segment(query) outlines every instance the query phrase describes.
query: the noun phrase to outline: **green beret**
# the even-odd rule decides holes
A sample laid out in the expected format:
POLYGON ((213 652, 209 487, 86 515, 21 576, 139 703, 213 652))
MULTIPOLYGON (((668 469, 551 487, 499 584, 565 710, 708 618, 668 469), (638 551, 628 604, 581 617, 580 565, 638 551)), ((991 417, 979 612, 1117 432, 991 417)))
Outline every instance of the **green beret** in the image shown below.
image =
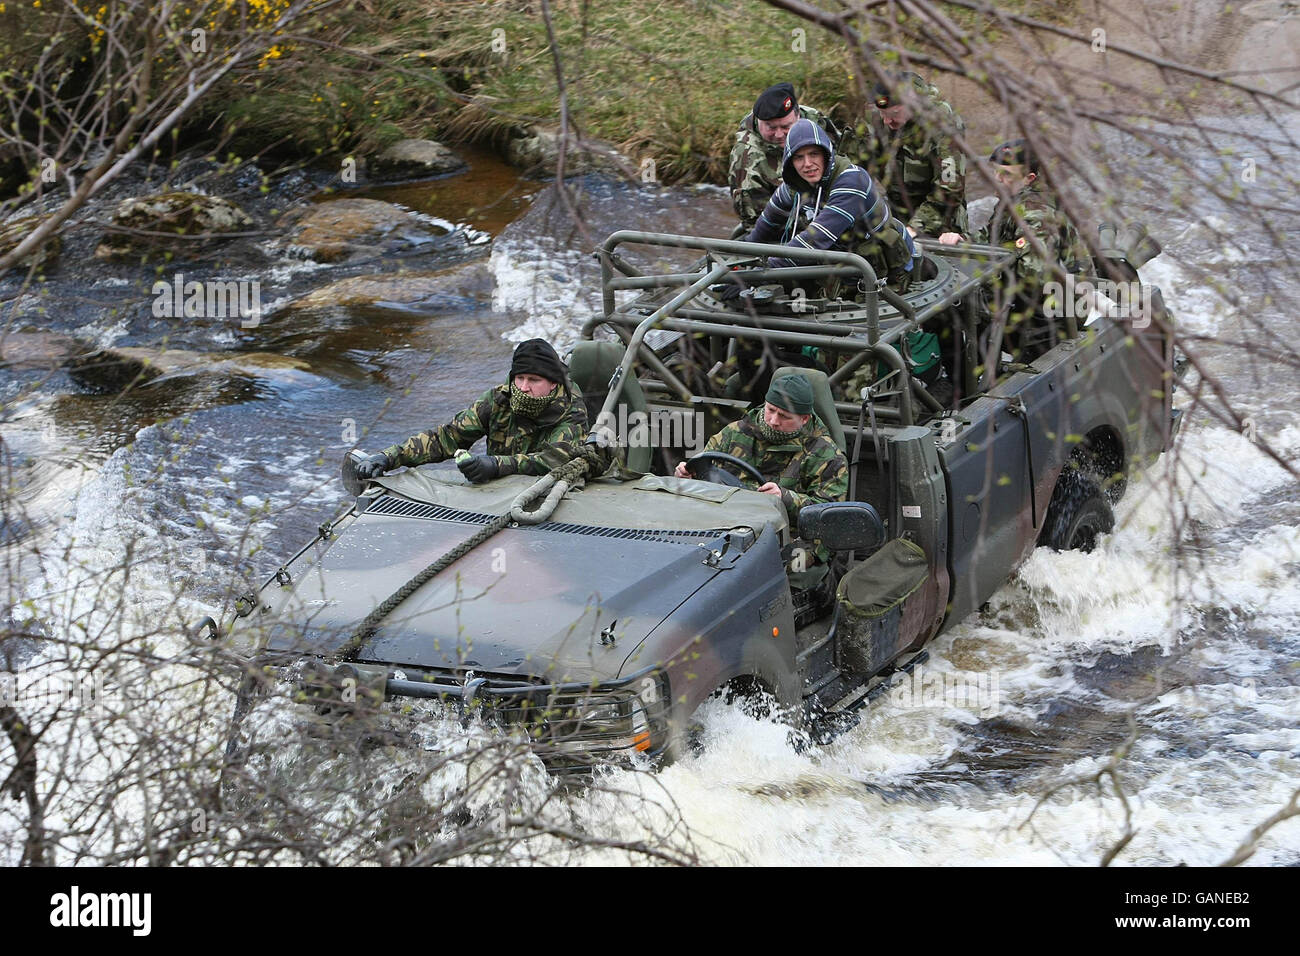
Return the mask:
POLYGON ((801 415, 807 415, 813 413, 813 389, 807 378, 795 373, 773 379, 765 397, 766 401, 790 413, 801 415))

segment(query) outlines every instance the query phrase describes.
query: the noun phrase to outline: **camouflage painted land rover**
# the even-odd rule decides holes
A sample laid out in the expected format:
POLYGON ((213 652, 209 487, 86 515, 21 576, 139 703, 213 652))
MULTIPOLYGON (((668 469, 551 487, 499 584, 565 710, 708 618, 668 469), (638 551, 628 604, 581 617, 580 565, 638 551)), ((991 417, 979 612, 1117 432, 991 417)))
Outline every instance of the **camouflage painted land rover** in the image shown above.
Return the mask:
MULTIPOLYGON (((590 456, 539 479, 519 475, 471 486, 455 470, 415 469, 353 486, 356 504, 245 600, 233 628, 261 669, 284 667, 319 711, 384 710, 418 698, 471 710, 526 739, 552 770, 575 769, 617 757, 672 754, 701 703, 716 693, 770 694, 793 722, 828 727, 851 716, 891 672, 908 667, 931 637, 981 606, 1036 545, 1086 548, 1113 523, 1110 507, 1131 471, 1164 451, 1174 434, 1172 337, 1157 294, 1144 290, 1149 309, 1120 317, 1069 299, 1034 348, 1016 352, 1000 299, 1015 253, 997 247, 926 245, 921 277, 903 298, 878 284, 868 262, 851 254, 780 248, 796 267, 768 269, 775 246, 621 231, 602 244, 603 310, 586 323, 569 363, 591 412, 590 456), (763 398, 769 379, 802 374, 813 384, 815 411, 851 463, 848 501, 804 508, 793 527, 779 498, 756 492, 719 460, 701 462, 694 478, 672 478, 673 466, 763 398), (632 263, 665 245, 699 251, 699 265, 682 273, 643 275, 632 263), (808 587, 810 555, 831 553, 830 569, 808 587)), ((1136 261, 1114 248, 1103 262, 1109 277, 1137 281, 1136 261)))

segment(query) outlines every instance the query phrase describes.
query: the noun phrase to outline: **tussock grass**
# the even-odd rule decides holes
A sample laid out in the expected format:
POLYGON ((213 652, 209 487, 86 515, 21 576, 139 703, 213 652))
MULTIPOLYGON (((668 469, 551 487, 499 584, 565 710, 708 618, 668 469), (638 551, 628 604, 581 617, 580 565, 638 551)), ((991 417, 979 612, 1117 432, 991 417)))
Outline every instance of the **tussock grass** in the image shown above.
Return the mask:
MULTIPOLYGON (((214 142, 233 155, 270 154, 292 160, 372 154, 402 137, 426 137, 499 146, 521 125, 557 123, 560 98, 540 0, 352 0, 308 14, 276 47, 275 55, 224 81, 190 117, 177 145, 214 142)), ((659 180, 722 181, 735 129, 761 88, 786 79, 794 84, 802 102, 854 121, 862 108, 844 41, 760 0, 552 0, 550 5, 572 121, 584 135, 613 143, 638 163, 652 158, 659 180)), ((41 51, 45 20, 0 42, 16 74, 41 51)), ((1001 6, 1042 15, 1042 0, 1007 0, 1001 6)), ((22 7, 24 18, 54 17, 22 7)), ((954 18, 974 18, 971 12, 954 7, 954 18)))

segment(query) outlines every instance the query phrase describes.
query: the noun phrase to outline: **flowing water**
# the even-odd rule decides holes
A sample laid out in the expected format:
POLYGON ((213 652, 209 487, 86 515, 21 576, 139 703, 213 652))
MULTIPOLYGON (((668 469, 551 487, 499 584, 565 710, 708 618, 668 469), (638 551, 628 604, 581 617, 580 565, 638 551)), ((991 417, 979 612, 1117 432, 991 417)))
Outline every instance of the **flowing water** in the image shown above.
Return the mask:
MULTIPOLYGON (((703 749, 654 775, 617 770, 601 790, 570 795, 572 814, 589 832, 636 840, 653 823, 608 795, 613 788, 675 806, 703 860, 765 864, 1095 864, 1130 826, 1135 833, 1118 864, 1218 863, 1300 786, 1300 485, 1264 448, 1293 463, 1300 457, 1300 389, 1284 367, 1234 344, 1288 331, 1295 266, 1271 298, 1252 292, 1277 255, 1269 236, 1240 223, 1229 243, 1215 227, 1227 214, 1210 204, 1168 219, 1158 231, 1167 252, 1142 271, 1162 287, 1184 330, 1209 337, 1197 353, 1251 423, 1245 433, 1190 405, 1195 373, 1177 401, 1189 408, 1177 448, 1129 485, 1114 532, 1094 554, 1037 552, 984 608, 931 643, 929 660, 872 704, 859 725, 828 744, 808 745, 782 724, 715 701, 705 707, 703 749), (1212 277, 1248 291, 1236 310, 1223 306, 1212 277)), ((43 289, 22 291, 12 276, 3 287, 9 332, 55 332, 93 345, 183 349, 203 356, 157 382, 122 393, 92 391, 56 363, 14 362, 0 369, 5 473, 14 498, 1 524, 12 627, 29 635, 5 644, 10 669, 40 667, 55 637, 74 630, 132 641, 219 612, 230 580, 265 575, 346 503, 337 464, 348 447, 378 448, 446 419, 506 373, 511 342, 542 334, 563 350, 600 303, 591 243, 618 228, 725 236, 732 223, 725 192, 712 188, 639 188, 589 180, 581 183, 582 228, 575 227, 555 192, 476 154, 471 172, 441 181, 366 191, 453 224, 464 242, 435 252, 336 267, 285 256, 258 238, 191 267, 191 274, 230 277, 244 262, 273 308, 255 329, 227 320, 158 319, 151 312, 153 269, 87 264, 88 237, 74 242, 43 289), (341 277, 403 268, 437 275, 420 301, 292 309, 288 302, 341 277), (247 357, 254 351, 297 359, 291 366, 247 357)), ((1264 839, 1252 864, 1300 864, 1300 821, 1289 820, 1264 839)), ((279 715, 289 763, 309 760, 290 715, 279 715)), ((311 182, 282 187, 267 202, 305 203, 311 182)), ((319 789, 343 811, 354 798, 334 785, 319 789)), ((72 763, 117 765, 102 749, 72 763)), ((465 770, 450 764, 438 776, 450 788, 465 770)), ((327 760, 299 782, 305 788, 330 768, 327 760)), ((210 699, 218 734, 224 691, 210 699)), ((541 794, 551 785, 536 773, 528 784, 541 794)), ((457 736, 455 723, 422 733, 457 736)), ((17 810, 0 824, 20 833, 17 810)), ((588 861, 622 858, 592 849, 588 861)))

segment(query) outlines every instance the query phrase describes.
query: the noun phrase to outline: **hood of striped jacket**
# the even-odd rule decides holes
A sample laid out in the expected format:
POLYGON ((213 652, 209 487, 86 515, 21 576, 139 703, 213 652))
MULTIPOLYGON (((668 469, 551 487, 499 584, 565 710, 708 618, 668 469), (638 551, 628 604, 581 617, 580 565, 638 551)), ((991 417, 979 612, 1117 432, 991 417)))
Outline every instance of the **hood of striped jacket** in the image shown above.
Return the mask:
POLYGON ((802 193, 815 192, 819 186, 828 183, 833 174, 836 157, 834 147, 827 132, 810 120, 800 119, 791 127, 786 140, 782 169, 782 179, 793 191, 802 193), (814 145, 823 149, 826 155, 825 169, 819 183, 809 184, 795 171, 793 163, 794 154, 800 149, 809 145, 814 145))

